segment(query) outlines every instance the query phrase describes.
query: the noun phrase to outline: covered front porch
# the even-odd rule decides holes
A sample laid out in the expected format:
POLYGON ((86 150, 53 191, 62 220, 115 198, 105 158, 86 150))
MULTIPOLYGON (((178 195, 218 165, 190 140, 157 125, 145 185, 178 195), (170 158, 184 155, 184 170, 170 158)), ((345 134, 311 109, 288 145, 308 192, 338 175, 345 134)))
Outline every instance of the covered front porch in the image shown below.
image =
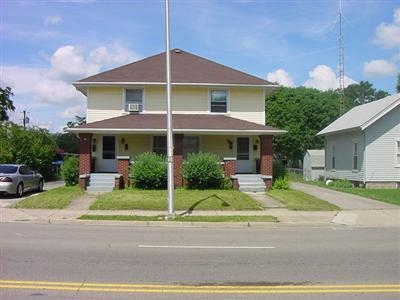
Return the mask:
MULTIPOLYGON (((213 116, 205 115, 174 115, 174 150, 173 157, 175 186, 180 187, 184 185, 182 174, 182 167, 184 160, 189 153, 206 152, 212 153, 218 156, 226 177, 233 179, 235 187, 236 174, 259 174, 263 176, 267 188, 271 187, 272 173, 272 141, 274 135, 281 134, 282 130, 220 115, 213 116)), ((84 178, 92 173, 113 173, 122 174, 118 187, 124 187, 129 184, 129 168, 139 154, 146 152, 154 152, 158 154, 166 154, 167 145, 165 123, 165 115, 146 115, 129 115, 83 125, 71 130, 77 132, 80 138, 80 175, 84 178)))

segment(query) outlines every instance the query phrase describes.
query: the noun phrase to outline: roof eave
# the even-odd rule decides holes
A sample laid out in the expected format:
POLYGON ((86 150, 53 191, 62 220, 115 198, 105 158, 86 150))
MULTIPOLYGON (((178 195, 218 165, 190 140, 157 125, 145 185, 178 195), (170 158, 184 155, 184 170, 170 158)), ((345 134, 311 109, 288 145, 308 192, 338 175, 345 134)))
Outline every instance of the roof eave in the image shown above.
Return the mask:
MULTIPOLYGON (((73 84, 77 89, 81 90, 81 88, 88 87, 114 86, 130 86, 139 85, 144 86, 148 85, 153 86, 163 86, 167 83, 163 82, 74 82, 73 84)), ((273 88, 278 88, 279 86, 275 84, 257 84, 235 83, 208 83, 206 82, 202 83, 180 82, 173 82, 170 84, 177 86, 215 86, 238 87, 250 87, 273 88)))
MULTIPOLYGON (((219 135, 226 135, 231 134, 244 136, 247 135, 269 135, 278 136, 286 133, 286 131, 277 129, 254 130, 228 129, 230 130, 218 129, 173 129, 174 133, 200 134, 219 135)), ((168 131, 165 129, 154 129, 150 128, 146 129, 115 128, 104 128, 76 127, 74 128, 68 128, 66 131, 74 133, 95 133, 102 134, 100 133, 115 134, 125 133, 136 134, 144 134, 165 133, 168 131)))

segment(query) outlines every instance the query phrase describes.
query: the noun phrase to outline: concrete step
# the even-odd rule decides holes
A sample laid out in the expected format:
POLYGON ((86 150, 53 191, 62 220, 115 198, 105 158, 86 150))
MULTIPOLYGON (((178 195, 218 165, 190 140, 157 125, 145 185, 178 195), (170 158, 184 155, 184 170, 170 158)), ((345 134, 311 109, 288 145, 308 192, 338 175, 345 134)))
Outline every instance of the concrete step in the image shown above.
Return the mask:
POLYGON ((118 174, 116 173, 92 173, 90 176, 89 185, 88 183, 87 191, 92 193, 99 192, 105 192, 114 190, 115 178, 118 174))
POLYGON ((258 186, 252 186, 248 185, 250 186, 239 186, 239 191, 244 192, 265 192, 265 188, 264 184, 263 186, 256 185, 258 186))

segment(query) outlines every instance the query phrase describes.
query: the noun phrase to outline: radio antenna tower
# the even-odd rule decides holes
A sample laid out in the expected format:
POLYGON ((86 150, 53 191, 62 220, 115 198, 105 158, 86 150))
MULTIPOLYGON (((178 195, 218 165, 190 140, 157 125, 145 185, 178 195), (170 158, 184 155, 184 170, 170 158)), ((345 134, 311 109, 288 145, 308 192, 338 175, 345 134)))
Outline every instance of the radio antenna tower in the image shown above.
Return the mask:
POLYGON ((339 38, 338 42, 339 46, 338 67, 339 75, 339 95, 340 105, 339 107, 340 111, 340 115, 341 117, 344 113, 344 43, 342 29, 342 2, 343 1, 339 0, 339 17, 338 15, 339 21, 339 38))

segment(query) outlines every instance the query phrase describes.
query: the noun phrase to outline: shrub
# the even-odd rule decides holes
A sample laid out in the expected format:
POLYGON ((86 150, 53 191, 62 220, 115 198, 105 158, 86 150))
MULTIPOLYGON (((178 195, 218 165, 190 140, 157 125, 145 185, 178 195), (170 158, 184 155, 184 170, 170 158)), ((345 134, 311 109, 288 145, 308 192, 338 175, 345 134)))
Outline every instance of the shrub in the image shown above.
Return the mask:
POLYGON ((274 181, 278 179, 278 178, 282 178, 286 176, 287 175, 287 171, 284 165, 280 161, 274 160, 273 163, 273 179, 274 181))
POLYGON ((79 161, 77 157, 70 156, 72 157, 67 157, 61 167, 61 174, 62 178, 65 182, 66 187, 67 186, 73 186, 79 183, 79 161))
POLYGON ((165 157, 154 153, 146 152, 136 157, 135 162, 130 171, 130 177, 133 178, 135 187, 145 189, 162 189, 167 187, 167 163, 165 157))
POLYGON ((346 179, 341 179, 333 181, 332 186, 333 186, 337 188, 352 188, 353 186, 351 182, 346 179))
POLYGON ((223 178, 222 181, 220 188, 220 189, 225 190, 231 190, 233 188, 233 184, 231 179, 229 178, 223 178))
POLYGON ((209 153, 196 153, 194 154, 189 154, 183 165, 183 178, 188 182, 188 188, 197 189, 203 189, 220 188, 223 181, 223 172, 220 166, 218 157, 216 155, 209 153))
POLYGON ((288 190, 289 188, 289 180, 287 176, 283 177, 280 177, 275 180, 273 184, 273 189, 280 190, 288 190))

